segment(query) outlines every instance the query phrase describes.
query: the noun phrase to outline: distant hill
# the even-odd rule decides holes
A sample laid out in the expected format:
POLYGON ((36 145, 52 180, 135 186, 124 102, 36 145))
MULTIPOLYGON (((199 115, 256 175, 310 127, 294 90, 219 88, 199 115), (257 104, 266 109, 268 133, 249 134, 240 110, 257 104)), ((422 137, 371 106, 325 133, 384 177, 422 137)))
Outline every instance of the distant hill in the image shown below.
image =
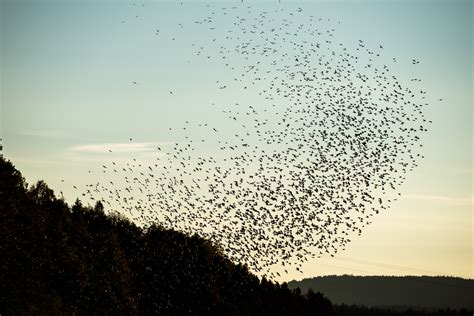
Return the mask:
POLYGON ((474 280, 450 277, 410 276, 401 277, 387 276, 358 276, 345 275, 341 276, 327 276, 288 282, 289 288, 300 288, 303 293, 310 289, 324 293, 334 304, 361 305, 372 307, 397 308, 409 307, 427 309, 440 309, 444 308, 474 310, 474 280))

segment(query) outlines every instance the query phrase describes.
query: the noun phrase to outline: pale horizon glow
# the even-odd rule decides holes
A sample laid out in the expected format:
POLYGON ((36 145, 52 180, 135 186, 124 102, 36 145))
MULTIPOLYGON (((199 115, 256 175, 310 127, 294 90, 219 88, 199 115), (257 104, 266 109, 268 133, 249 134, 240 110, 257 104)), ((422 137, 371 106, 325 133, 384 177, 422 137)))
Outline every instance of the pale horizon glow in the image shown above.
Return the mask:
MULTIPOLYGON (((58 194, 61 190, 70 205, 80 194, 72 187, 103 181, 102 164, 109 161, 125 164, 136 160, 156 163, 167 157, 164 152, 176 144, 185 142, 184 137, 189 130, 196 139, 217 140, 217 133, 199 122, 213 121, 219 133, 226 134, 228 126, 220 110, 227 104, 234 107, 237 99, 241 104, 260 106, 258 95, 244 94, 239 89, 217 89, 232 81, 234 72, 213 61, 198 58, 190 45, 193 40, 208 41, 192 22, 209 15, 207 6, 197 1, 183 1, 183 5, 170 1, 142 1, 147 7, 134 8, 128 1, 87 1, 7 0, 0 3, 0 52, 1 84, 0 135, 3 139, 3 153, 21 172, 30 185, 42 179, 58 194)), ((473 152, 472 97, 473 5, 469 0, 404 1, 342 1, 326 1, 252 1, 215 1, 208 4, 213 8, 236 6, 245 15, 247 5, 270 12, 278 6, 290 10, 301 7, 306 14, 323 17, 322 26, 336 28, 337 40, 354 47, 361 38, 372 48, 384 44, 381 56, 388 62, 397 57, 392 70, 408 85, 427 92, 426 116, 432 123, 423 137, 422 159, 400 188, 401 195, 387 210, 374 217, 371 224, 364 228, 361 236, 353 236, 351 242, 335 256, 310 260, 302 266, 304 273, 293 271, 277 280, 286 281, 324 275, 446 275, 474 279, 473 152), (412 68, 411 59, 421 60, 420 64, 412 68), (422 78, 420 83, 411 83, 409 78, 422 78)), ((211 156, 219 157, 220 152, 207 143, 201 149, 211 156)), ((220 49, 215 46, 202 54, 211 56, 220 49)))

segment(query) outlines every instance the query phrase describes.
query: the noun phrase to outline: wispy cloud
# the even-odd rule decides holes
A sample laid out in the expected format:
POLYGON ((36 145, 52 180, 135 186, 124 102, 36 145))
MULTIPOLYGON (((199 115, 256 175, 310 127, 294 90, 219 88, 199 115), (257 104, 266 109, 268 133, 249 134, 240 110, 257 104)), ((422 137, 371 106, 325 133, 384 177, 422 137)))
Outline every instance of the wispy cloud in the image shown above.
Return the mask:
POLYGON ((460 173, 465 174, 471 174, 471 176, 474 172, 474 169, 470 168, 456 168, 455 170, 460 173))
POLYGON ((427 200, 436 201, 454 204, 468 205, 472 205, 473 203, 473 197, 471 196, 461 197, 457 197, 442 195, 434 195, 412 194, 407 194, 409 195, 404 195, 405 198, 421 200, 427 200))
POLYGON ((79 145, 71 147, 70 149, 72 152, 87 153, 104 153, 108 152, 123 153, 136 153, 156 151, 158 146, 166 146, 172 143, 166 142, 142 142, 138 143, 134 142, 129 143, 109 143, 93 144, 79 145))
POLYGON ((20 135, 33 137, 52 138, 62 138, 66 136, 64 132, 63 131, 55 130, 37 130, 31 129, 33 130, 25 130, 21 132, 20 131, 20 135))
POLYGON ((60 165, 63 166, 70 167, 73 165, 78 165, 78 163, 70 160, 54 159, 36 159, 17 157, 13 156, 15 157, 7 157, 15 164, 19 164, 23 165, 39 167, 50 166, 56 166, 60 165))

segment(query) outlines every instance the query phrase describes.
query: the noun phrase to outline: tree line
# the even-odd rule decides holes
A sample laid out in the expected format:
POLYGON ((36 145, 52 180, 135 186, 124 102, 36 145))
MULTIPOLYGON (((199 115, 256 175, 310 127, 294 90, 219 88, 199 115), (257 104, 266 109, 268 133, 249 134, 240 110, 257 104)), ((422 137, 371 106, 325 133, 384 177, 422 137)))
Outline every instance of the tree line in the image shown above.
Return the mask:
POLYGON ((62 198, 58 198, 43 180, 29 187, 21 174, 10 161, 0 157, 0 314, 109 314, 210 315, 376 315, 364 313, 363 307, 335 306, 322 294, 309 291, 303 294, 299 288, 289 289, 286 283, 280 284, 252 275, 246 266, 234 264, 221 251, 218 246, 196 235, 190 235, 164 228, 157 224, 146 228, 139 227, 120 214, 106 214, 100 201, 92 207, 83 205, 79 199, 70 207, 62 198))

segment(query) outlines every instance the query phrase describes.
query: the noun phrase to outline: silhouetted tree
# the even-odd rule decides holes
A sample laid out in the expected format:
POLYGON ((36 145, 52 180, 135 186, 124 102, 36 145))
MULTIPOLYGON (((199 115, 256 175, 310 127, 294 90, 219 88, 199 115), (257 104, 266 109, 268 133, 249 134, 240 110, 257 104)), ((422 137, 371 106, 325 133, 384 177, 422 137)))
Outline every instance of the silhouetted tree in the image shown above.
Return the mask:
POLYGON ((102 202, 98 201, 94 207, 84 206, 78 198, 70 208, 62 199, 56 198, 53 191, 41 180, 29 188, 21 175, 10 162, 0 158, 0 301, 0 314, 145 314, 178 315, 349 315, 361 314, 376 315, 369 310, 357 307, 337 306, 335 310, 330 301, 321 294, 312 292, 302 295, 300 290, 290 290, 285 282, 281 285, 252 275, 246 266, 236 265, 223 255, 219 247, 196 235, 190 236, 155 224, 146 229, 138 227, 119 213, 106 214, 102 202))

